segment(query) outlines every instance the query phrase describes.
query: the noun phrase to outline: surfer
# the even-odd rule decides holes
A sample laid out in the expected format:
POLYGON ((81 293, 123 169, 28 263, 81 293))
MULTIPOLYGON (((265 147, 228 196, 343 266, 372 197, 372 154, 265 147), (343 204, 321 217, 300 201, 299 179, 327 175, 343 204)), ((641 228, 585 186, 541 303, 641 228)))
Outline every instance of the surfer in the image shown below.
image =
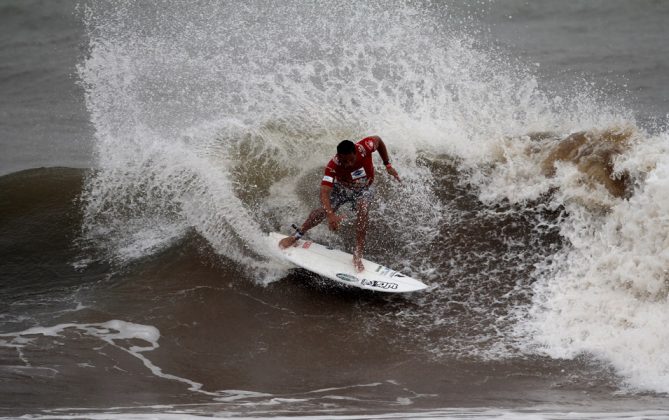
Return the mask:
POLYGON ((362 260, 367 228, 369 206, 375 192, 372 185, 374 178, 373 152, 378 151, 388 173, 400 182, 400 177, 391 164, 386 146, 379 136, 369 136, 354 144, 351 140, 344 140, 337 145, 337 153, 326 166, 320 189, 320 200, 323 206, 312 211, 302 225, 293 236, 289 236, 279 241, 279 246, 284 249, 290 247, 309 230, 319 224, 327 217, 329 230, 336 231, 343 217, 335 213, 339 207, 346 203, 352 203, 353 208, 357 211, 356 230, 356 246, 353 255, 353 265, 358 272, 365 270, 362 260))

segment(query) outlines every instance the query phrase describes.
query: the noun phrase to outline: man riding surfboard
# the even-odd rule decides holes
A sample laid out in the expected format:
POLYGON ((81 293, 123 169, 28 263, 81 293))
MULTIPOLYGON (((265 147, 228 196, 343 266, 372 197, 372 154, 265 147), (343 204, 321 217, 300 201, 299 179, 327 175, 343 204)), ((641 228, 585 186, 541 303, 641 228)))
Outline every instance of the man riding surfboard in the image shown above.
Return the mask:
POLYGON ((335 232, 344 216, 338 216, 336 212, 340 206, 346 203, 352 203, 357 212, 356 229, 356 246, 353 255, 353 264, 358 273, 363 271, 362 255, 364 250, 368 218, 369 205, 374 196, 374 189, 372 185, 374 178, 373 152, 378 151, 386 168, 386 171, 398 181, 400 181, 397 171, 392 167, 386 146, 379 136, 369 136, 355 143, 349 140, 341 141, 337 147, 337 153, 326 166, 320 189, 320 200, 323 206, 312 211, 302 225, 293 236, 286 237, 279 242, 279 246, 284 249, 291 246, 309 230, 319 224, 327 217, 329 229, 335 232))

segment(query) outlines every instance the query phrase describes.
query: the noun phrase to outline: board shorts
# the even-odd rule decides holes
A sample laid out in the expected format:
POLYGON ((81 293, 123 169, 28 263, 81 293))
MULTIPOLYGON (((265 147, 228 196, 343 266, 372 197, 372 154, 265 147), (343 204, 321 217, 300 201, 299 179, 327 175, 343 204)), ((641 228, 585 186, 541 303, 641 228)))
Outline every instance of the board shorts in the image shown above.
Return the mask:
POLYGON ((361 202, 369 204, 373 199, 375 195, 375 188, 371 185, 366 186, 358 190, 349 189, 337 183, 335 183, 330 194, 330 198, 331 206, 335 212, 340 206, 347 203, 351 202, 351 208, 354 212, 358 203, 361 202))

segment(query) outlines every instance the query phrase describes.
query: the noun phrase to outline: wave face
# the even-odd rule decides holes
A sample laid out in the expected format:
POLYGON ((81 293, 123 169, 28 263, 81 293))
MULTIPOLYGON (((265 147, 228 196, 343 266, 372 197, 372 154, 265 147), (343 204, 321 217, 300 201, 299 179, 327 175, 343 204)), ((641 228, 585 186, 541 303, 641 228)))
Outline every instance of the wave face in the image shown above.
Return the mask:
MULTIPOLYGON (((380 175, 378 205, 373 209, 368 257, 420 277, 432 286, 430 292, 410 298, 412 309, 390 302, 385 313, 369 314, 369 325, 402 325, 435 356, 499 358, 530 354, 570 359, 585 353, 611 363, 631 388, 669 391, 669 361, 662 352, 667 318, 667 209, 667 132, 638 128, 631 113, 591 89, 574 88, 560 94, 543 91, 533 71, 490 44, 470 20, 456 17, 443 5, 334 2, 316 7, 295 1, 276 9, 269 1, 244 4, 172 2, 151 4, 130 1, 111 4, 93 3, 83 12, 90 40, 89 53, 79 69, 96 135, 98 168, 85 180, 83 238, 95 256, 123 265, 166 249, 191 232, 203 237, 221 262, 241 269, 252 280, 264 285, 284 277, 286 270, 275 262, 262 237, 269 230, 285 230, 318 204, 319 175, 341 139, 377 134, 385 140, 404 183, 398 185, 380 175)), ((337 237, 321 226, 310 233, 313 239, 344 246, 352 242, 353 228, 350 222, 337 237)))

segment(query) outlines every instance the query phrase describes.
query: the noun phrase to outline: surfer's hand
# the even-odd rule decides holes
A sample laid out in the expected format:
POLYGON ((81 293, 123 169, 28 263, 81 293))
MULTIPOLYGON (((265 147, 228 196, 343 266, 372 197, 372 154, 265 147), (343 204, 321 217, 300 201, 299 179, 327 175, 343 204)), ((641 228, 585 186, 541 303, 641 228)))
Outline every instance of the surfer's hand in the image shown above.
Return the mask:
POLYGON ((328 225, 330 230, 335 231, 338 229, 340 221, 345 217, 343 216, 338 216, 334 212, 330 213, 327 213, 328 225))
POLYGON ((397 171, 389 164, 386 166, 387 173, 394 177, 398 182, 401 182, 400 178, 397 171))

